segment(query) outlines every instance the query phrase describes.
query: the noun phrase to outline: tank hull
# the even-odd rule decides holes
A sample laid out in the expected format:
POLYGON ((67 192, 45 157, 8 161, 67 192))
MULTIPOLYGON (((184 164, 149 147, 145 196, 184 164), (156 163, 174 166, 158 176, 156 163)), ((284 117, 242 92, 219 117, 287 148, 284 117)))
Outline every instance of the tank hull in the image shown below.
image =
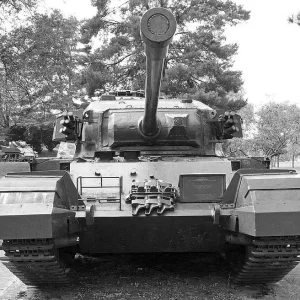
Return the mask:
MULTIPOLYGON (((87 176, 85 184, 91 188, 82 189, 81 194, 86 206, 93 206, 92 221, 88 226, 86 221, 87 211, 77 211, 76 215, 83 229, 80 235, 79 249, 81 253, 89 254, 106 253, 173 252, 216 252, 224 250, 226 230, 212 224, 212 217, 213 203, 176 203, 173 210, 167 211, 162 215, 158 215, 155 210, 149 215, 145 215, 144 211, 133 217, 131 204, 126 202, 126 197, 129 193, 132 183, 143 180, 151 176, 167 181, 171 184, 178 186, 180 174, 201 173, 211 173, 211 163, 215 164, 215 175, 220 172, 230 178, 232 174, 230 162, 216 158, 186 157, 176 157, 168 161, 150 162, 123 162, 113 163, 109 162, 89 163, 71 163, 71 173, 75 182, 78 176, 87 176), (112 201, 101 203, 97 199, 101 192, 96 187, 102 179, 95 177, 95 173, 105 177, 118 175, 122 180, 122 186, 120 196, 122 202, 112 201), (88 198, 88 195, 94 195, 96 199, 88 198)), ((119 195, 116 190, 110 189, 103 193, 119 195)))
MULTIPOLYGON (((131 209, 129 205, 125 204, 125 199, 130 190, 133 181, 143 181, 151 178, 150 176, 160 180, 166 181, 174 186, 178 186, 179 180, 181 174, 224 174, 226 178, 226 182, 229 183, 233 175, 231 168, 231 164, 229 161, 215 157, 172 157, 157 161, 132 161, 112 163, 113 162, 101 162, 97 163, 91 162, 82 163, 74 162, 70 163, 70 172, 75 185, 78 177, 93 177, 91 178, 87 178, 84 184, 91 186, 99 184, 99 177, 117 177, 121 178, 122 184, 121 191, 122 205, 122 210, 126 210, 131 209), (94 175, 98 173, 98 177, 94 175)), ((87 188, 82 191, 82 197, 94 195, 98 197, 99 189, 87 188)), ((113 191, 107 191, 107 193, 111 193, 113 191)), ((110 185, 115 183, 109 182, 110 185)))
POLYGON ((88 226, 80 233, 80 252, 84 254, 111 253, 138 253, 161 252, 224 252, 226 231, 212 224, 211 211, 208 206, 205 210, 198 211, 197 215, 188 210, 183 210, 177 209, 177 213, 167 213, 162 216, 150 215, 152 216, 140 216, 134 217, 129 215, 125 216, 101 213, 95 214, 93 226, 88 226))

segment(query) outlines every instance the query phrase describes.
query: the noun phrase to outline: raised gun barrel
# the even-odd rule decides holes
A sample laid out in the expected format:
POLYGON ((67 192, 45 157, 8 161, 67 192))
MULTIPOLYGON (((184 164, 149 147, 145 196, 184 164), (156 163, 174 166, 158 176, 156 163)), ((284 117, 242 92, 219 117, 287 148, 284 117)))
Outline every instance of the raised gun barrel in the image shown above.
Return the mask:
POLYGON ((157 118, 157 110, 162 71, 164 64, 164 60, 167 56, 168 48, 176 29, 176 22, 175 18, 171 12, 164 8, 154 8, 147 11, 143 16, 141 20, 141 37, 145 44, 146 62, 146 73, 145 96, 145 113, 139 125, 140 132, 143 137, 147 139, 154 139, 159 135, 161 128, 159 120, 157 118))

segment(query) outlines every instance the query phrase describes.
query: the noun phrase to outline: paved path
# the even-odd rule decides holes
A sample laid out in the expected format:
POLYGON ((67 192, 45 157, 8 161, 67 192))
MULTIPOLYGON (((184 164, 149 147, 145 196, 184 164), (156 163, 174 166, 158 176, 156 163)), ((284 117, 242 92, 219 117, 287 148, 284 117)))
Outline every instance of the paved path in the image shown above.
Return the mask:
MULTIPOLYGON (((1 297, 2 297, 7 288, 17 281, 17 279, 6 267, 5 268, 1 262, 0 261, 0 299, 2 299, 1 297)), ((4 256, 4 252, 2 251, 0 251, 0 257, 2 257, 4 256)))

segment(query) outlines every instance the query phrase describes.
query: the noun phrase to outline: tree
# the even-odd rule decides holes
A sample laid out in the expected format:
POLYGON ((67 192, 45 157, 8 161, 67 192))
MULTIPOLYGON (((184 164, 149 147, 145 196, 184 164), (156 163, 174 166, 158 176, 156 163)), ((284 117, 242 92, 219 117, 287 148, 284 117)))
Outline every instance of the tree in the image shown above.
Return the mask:
POLYGON ((280 157, 287 159, 291 159, 293 168, 296 157, 300 155, 300 107, 286 103, 277 104, 272 101, 264 106, 255 113, 252 105, 248 104, 242 109, 239 112, 243 120, 243 139, 236 138, 226 141, 223 145, 223 150, 226 155, 235 157, 246 156, 265 156, 273 159, 273 165, 275 165, 275 158, 278 166, 280 157))
POLYGON ((279 103, 271 102, 262 107, 257 113, 258 118, 257 127, 257 132, 254 137, 255 138, 257 147, 267 156, 272 157, 277 157, 277 165, 279 165, 279 156, 282 154, 287 152, 288 145, 294 143, 298 140, 298 136, 300 128, 300 108, 296 105, 291 105, 287 103, 279 103))
POLYGON ((40 123, 53 119, 53 110, 64 110, 73 106, 72 97, 76 94, 80 83, 77 69, 76 55, 77 57, 77 48, 78 21, 73 17, 66 19, 62 15, 58 10, 54 10, 50 15, 39 14, 35 14, 30 18, 28 25, 19 27, 13 30, 5 35, 1 36, 0 53, 0 71, 1 75, 0 82, 0 119, 2 127, 9 127, 11 122, 16 123, 20 122, 31 123, 40 123))
POLYGON ((223 152, 226 156, 231 157, 245 157, 256 156, 257 154, 257 150, 255 146, 255 143, 252 138, 244 139, 246 138, 233 138, 233 139, 225 141, 222 146, 223 152))
MULTIPOLYGON (((142 41, 140 37, 139 28, 140 18, 145 11, 151 7, 160 6, 170 9, 175 16, 178 26, 177 32, 169 50, 169 54, 165 62, 161 90, 167 95, 174 97, 184 94, 188 94, 201 101, 215 107, 226 106, 231 100, 227 97, 231 93, 237 94, 242 86, 241 72, 232 70, 232 58, 238 48, 236 44, 227 44, 224 34, 225 26, 232 26, 249 18, 249 12, 231 1, 211 0, 206 1, 200 0, 181 1, 177 0, 169 1, 143 1, 131 0, 118 7, 112 9, 108 0, 95 0, 91 2, 97 9, 97 15, 84 23, 81 29, 82 35, 81 41, 86 45, 85 51, 87 55, 82 63, 85 67, 84 78, 83 82, 87 85, 89 94, 93 94, 95 88, 119 87, 139 89, 144 86, 145 74, 145 60, 142 41), (92 52, 90 47, 93 36, 101 39, 101 46, 92 52)), ((242 97, 231 104, 237 110, 245 105, 246 101, 242 97)))
POLYGON ((4 10, 19 12, 23 9, 25 8, 30 10, 36 7, 38 0, 2 0, 0 3, 0 9, 4 10))
POLYGON ((7 69, 5 64, 3 64, 3 59, 5 47, 6 37, 9 31, 20 26, 20 24, 24 25, 23 20, 27 18, 29 15, 34 13, 37 6, 39 0, 7 0, 3 1, 0 1, 0 24, 1 22, 0 31, 0 130, 3 131, 3 128, 7 131, 10 125, 10 121, 12 112, 17 110, 17 105, 15 100, 11 96, 12 92, 14 89, 12 83, 7 76, 7 69))
POLYGON ((25 24, 28 17, 34 15, 41 0, 2 0, 0 3, 0 24, 1 22, 0 31, 0 37, 13 29, 25 24))
POLYGON ((287 147, 287 151, 285 157, 283 157, 287 160, 291 160, 291 166, 294 167, 295 167, 295 161, 300 155, 300 137, 298 136, 296 136, 292 141, 288 143, 287 147))
POLYGON ((250 103, 249 103, 237 112, 242 117, 243 123, 243 136, 247 138, 252 137, 255 131, 256 120, 255 118, 254 105, 250 103))

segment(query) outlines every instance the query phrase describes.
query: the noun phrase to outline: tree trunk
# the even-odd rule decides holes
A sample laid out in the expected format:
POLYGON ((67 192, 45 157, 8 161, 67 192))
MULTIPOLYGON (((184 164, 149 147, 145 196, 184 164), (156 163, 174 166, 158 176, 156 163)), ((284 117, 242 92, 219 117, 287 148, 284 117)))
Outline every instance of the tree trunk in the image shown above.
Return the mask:
POLYGON ((276 168, 277 161, 277 157, 275 156, 274 155, 271 159, 272 163, 272 167, 275 168, 276 168))

